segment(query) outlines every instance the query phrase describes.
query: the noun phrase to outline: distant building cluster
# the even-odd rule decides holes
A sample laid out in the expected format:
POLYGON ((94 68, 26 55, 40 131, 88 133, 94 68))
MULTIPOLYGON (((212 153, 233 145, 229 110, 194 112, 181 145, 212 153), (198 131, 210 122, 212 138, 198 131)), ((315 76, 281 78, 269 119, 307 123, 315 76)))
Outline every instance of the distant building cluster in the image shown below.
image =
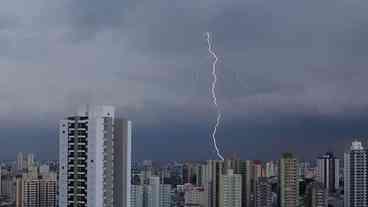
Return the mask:
POLYGON ((108 106, 88 106, 60 121, 59 130, 59 161, 36 162, 33 154, 18 153, 15 161, 3 162, 0 169, 0 206, 23 207, 209 207, 368 207, 368 151, 360 141, 353 141, 341 160, 330 151, 311 161, 299 160, 295 154, 285 152, 277 159, 269 161, 247 160, 232 158, 223 160, 158 162, 149 160, 138 162, 132 162, 132 123, 128 120, 117 117, 114 107, 108 106))
POLYGON ((147 160, 133 165, 132 172, 132 197, 130 207, 162 207, 166 206, 177 207, 299 207, 312 207, 343 206, 343 174, 339 159, 329 152, 317 158, 315 162, 307 162, 298 160, 294 154, 288 153, 282 154, 279 160, 263 162, 256 160, 227 159, 223 160, 194 161, 165 163, 157 163, 147 160), (157 183, 161 186, 171 186, 167 190, 161 191, 156 187, 158 193, 151 193, 153 183, 157 183), (171 198, 169 205, 160 201, 162 197, 171 198), (151 200, 158 201, 152 205, 151 200), (153 175, 156 182, 151 181, 153 175))
POLYGON ((34 160, 34 155, 29 153, 26 157, 21 151, 17 156, 16 161, 3 163, 0 170, 0 206, 31 207, 57 207, 57 192, 58 188, 57 181, 57 162, 53 161, 39 162, 34 160))

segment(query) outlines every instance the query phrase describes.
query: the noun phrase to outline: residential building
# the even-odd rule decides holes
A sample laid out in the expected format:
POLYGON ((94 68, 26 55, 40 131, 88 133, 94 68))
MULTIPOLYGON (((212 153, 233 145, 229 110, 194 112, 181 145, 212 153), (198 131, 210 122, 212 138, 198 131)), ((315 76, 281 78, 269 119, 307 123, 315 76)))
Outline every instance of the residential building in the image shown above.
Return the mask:
POLYGON ((144 186, 142 185, 131 185, 131 196, 130 203, 131 201, 130 207, 144 207, 143 201, 144 197, 143 192, 144 194, 144 186))
POLYGON ((241 175, 237 174, 234 174, 234 172, 232 169, 228 169, 226 174, 220 176, 219 189, 219 206, 222 207, 241 207, 242 201, 242 189, 241 185, 242 185, 241 175))
POLYGON ((79 110, 77 114, 66 118, 60 122, 59 147, 59 206, 68 207, 99 207, 103 206, 116 207, 129 207, 130 203, 131 167, 131 122, 127 120, 115 117, 115 107, 107 106, 87 106, 79 110))
POLYGON ((353 141, 350 148, 344 155, 344 207, 363 207, 368 205, 368 181, 367 150, 364 149, 361 142, 357 141, 353 141))
POLYGON ((336 192, 336 191, 339 187, 339 171, 340 167, 339 166, 340 160, 334 156, 334 154, 330 152, 328 152, 322 156, 317 159, 317 180, 321 183, 323 184, 324 188, 326 188, 328 192, 332 192, 330 193, 336 192))
POLYGON ((24 174, 23 176, 17 176, 16 183, 17 192, 16 193, 16 207, 57 207, 57 183, 56 178, 50 178, 52 177, 45 178, 39 177, 35 177, 31 175, 24 174))
POLYGON ((204 186, 205 190, 208 194, 208 202, 207 202, 209 207, 220 207, 220 203, 219 196, 220 190, 219 186, 220 178, 224 173, 225 168, 224 161, 220 160, 208 160, 206 165, 204 169, 202 182, 204 182, 204 186))
POLYGON ((270 182, 269 182, 267 177, 261 177, 256 180, 255 195, 255 207, 272 207, 272 188, 270 182))
POLYGON ((185 207, 195 207, 193 206, 199 207, 203 207, 207 206, 207 195, 203 187, 196 187, 192 185, 186 186, 185 187, 184 203, 185 207))
POLYGON ((284 153, 280 161, 279 174, 279 197, 278 195, 280 207, 296 207, 298 206, 298 202, 299 190, 297 174, 298 169, 297 160, 292 153, 284 153))
POLYGON ((167 184, 160 184, 159 195, 159 207, 171 207, 171 185, 167 184))
POLYGON ((328 193, 323 184, 319 182, 313 182, 309 184, 308 184, 306 188, 305 199, 305 207, 327 207, 328 205, 327 201, 328 197, 328 193))

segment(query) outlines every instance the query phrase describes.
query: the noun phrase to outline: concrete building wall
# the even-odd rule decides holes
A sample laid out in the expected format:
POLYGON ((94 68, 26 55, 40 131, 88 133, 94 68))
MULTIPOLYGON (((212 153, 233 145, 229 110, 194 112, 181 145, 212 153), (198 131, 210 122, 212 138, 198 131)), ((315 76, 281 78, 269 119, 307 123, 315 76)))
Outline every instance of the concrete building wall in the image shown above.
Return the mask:
POLYGON ((297 173, 298 169, 297 162, 296 158, 290 153, 285 153, 281 159, 280 161, 280 165, 279 170, 280 170, 279 177, 279 199, 280 207, 296 207, 298 206, 298 202, 299 190, 297 173))
POLYGON ((241 175, 233 173, 233 170, 228 170, 228 171, 225 175, 221 175, 220 177, 219 184, 219 206, 222 207, 241 207, 242 203, 242 190, 241 183, 242 185, 241 179, 241 175))
POLYGON ((115 111, 113 107, 107 106, 93 106, 83 108, 78 111, 77 116, 72 116, 60 122, 59 149, 59 160, 60 164, 59 175, 59 206, 66 206, 71 203, 76 206, 99 207, 130 207, 131 153, 131 121, 115 118, 115 111))

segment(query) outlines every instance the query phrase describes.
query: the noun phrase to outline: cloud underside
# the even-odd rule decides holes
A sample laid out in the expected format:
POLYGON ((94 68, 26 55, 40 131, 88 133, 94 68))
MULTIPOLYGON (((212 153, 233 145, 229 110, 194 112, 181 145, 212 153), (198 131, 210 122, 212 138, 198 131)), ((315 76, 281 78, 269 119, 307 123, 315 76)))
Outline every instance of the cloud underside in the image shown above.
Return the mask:
MULTIPOLYGON (((210 57, 206 49, 205 32, 212 32, 214 39, 214 48, 220 59, 218 65, 219 80, 218 85, 218 101, 224 113, 223 138, 219 140, 229 151, 236 142, 252 146, 253 141, 244 141, 257 134, 275 141, 281 136, 293 136, 297 140, 303 140, 304 135, 297 136, 289 131, 294 129, 303 135, 303 130, 291 124, 306 120, 317 123, 307 131, 312 146, 327 135, 321 132, 321 126, 329 125, 329 131, 346 128, 341 137, 336 133, 331 141, 363 133, 362 125, 350 126, 358 120, 365 120, 368 99, 365 93, 367 85, 368 23, 367 2, 342 0, 335 1, 303 0, 282 0, 277 2, 266 0, 196 1, 192 0, 175 2, 167 0, 153 1, 146 0, 130 1, 111 0, 107 2, 95 0, 17 1, 5 0, 0 11, 0 66, 2 74, 0 78, 0 121, 10 121, 21 126, 30 125, 37 127, 46 125, 50 128, 62 117, 72 112, 77 105, 87 103, 118 105, 122 115, 132 118, 143 132, 153 126, 165 130, 176 124, 187 126, 193 141, 203 136, 204 155, 213 153, 205 133, 215 117, 209 89, 211 82, 210 57), (279 133, 271 130, 268 134, 261 133, 265 129, 274 128, 275 122, 280 129, 290 129, 279 133), (249 128, 252 133, 247 136, 241 128, 249 128), (229 135, 226 130, 233 129, 229 122, 236 126, 229 135), (197 127, 203 129, 196 138, 197 127)), ((149 133, 137 133, 139 146, 149 142, 149 133)), ((40 133, 40 142, 49 138, 50 132, 40 133)), ((19 142, 25 137, 21 132, 12 144, 19 142)), ((177 129, 166 134, 172 137, 181 131, 177 129)), ((267 139, 259 139, 266 143, 267 139)))

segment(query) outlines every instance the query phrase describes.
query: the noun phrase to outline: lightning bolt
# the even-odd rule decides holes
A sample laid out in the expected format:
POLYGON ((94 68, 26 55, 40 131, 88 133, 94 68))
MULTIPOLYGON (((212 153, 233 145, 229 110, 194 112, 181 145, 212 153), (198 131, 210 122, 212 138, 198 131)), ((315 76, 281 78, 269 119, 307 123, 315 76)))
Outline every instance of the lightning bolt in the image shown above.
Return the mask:
POLYGON ((224 160, 223 156, 221 154, 217 145, 216 138, 217 129, 219 126, 221 121, 222 115, 222 114, 217 102, 216 91, 217 76, 216 71, 216 65, 218 61, 218 58, 215 52, 213 51, 211 41, 211 36, 209 32, 206 33, 206 38, 208 46, 208 52, 213 56, 214 60, 212 64, 212 72, 213 80, 211 88, 213 103, 215 105, 217 112, 217 116, 216 123, 213 129, 211 136, 213 141, 214 147, 216 151, 218 157, 222 160, 224 160))

